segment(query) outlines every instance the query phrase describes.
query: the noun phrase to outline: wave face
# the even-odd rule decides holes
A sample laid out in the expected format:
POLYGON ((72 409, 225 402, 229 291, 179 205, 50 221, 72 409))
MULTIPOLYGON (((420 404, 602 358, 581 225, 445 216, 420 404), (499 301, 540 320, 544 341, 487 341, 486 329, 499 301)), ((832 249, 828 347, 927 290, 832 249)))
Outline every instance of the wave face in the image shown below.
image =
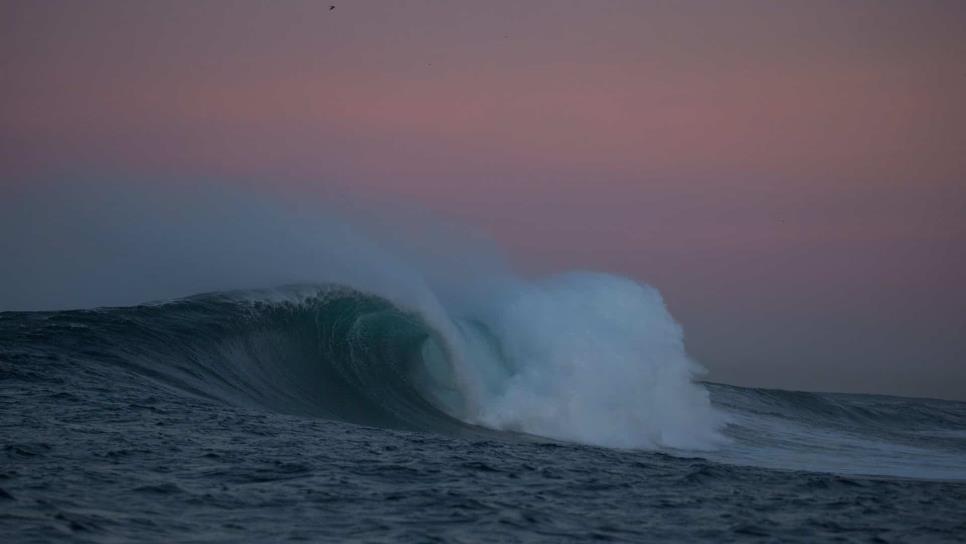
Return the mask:
POLYGON ((56 346, 59 351, 82 356, 91 363, 117 367, 183 393, 227 403, 299 415, 321 417, 372 426, 439 431, 458 430, 467 426, 433 406, 416 388, 412 378, 424 345, 433 333, 417 315, 400 310, 384 299, 343 288, 299 288, 257 294, 239 292, 206 294, 170 302, 131 307, 28 314, 33 337, 46 346, 56 346))

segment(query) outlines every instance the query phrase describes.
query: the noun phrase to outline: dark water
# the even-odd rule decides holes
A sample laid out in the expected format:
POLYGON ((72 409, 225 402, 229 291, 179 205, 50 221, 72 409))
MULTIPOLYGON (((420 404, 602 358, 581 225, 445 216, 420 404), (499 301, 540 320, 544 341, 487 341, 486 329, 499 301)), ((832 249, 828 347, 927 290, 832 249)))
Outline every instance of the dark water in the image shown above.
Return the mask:
POLYGON ((966 409, 964 403, 876 396, 794 393, 708 385, 715 405, 728 416, 727 443, 709 451, 608 449, 474 427, 447 415, 428 399, 417 377, 433 331, 381 299, 347 291, 299 302, 242 302, 219 294, 160 305, 53 313, 0 313, 0 542, 91 541, 417 541, 476 542, 581 541, 779 541, 934 542, 966 540, 966 409))

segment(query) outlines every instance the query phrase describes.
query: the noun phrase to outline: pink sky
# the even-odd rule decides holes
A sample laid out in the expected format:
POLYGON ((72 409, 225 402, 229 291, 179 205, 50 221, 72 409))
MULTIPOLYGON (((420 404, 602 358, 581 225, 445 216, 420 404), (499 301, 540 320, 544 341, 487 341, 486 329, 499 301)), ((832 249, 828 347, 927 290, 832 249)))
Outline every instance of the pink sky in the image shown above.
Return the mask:
POLYGON ((658 286, 686 330, 690 351, 712 371, 712 379, 752 385, 893 392, 966 398, 966 300, 960 279, 966 276, 966 9, 960 2, 491 2, 337 2, 335 11, 318 2, 5 2, 0 9, 0 182, 5 186, 80 172, 179 180, 211 176, 309 198, 341 190, 388 202, 411 202, 486 231, 531 272, 590 267, 623 274, 658 286))

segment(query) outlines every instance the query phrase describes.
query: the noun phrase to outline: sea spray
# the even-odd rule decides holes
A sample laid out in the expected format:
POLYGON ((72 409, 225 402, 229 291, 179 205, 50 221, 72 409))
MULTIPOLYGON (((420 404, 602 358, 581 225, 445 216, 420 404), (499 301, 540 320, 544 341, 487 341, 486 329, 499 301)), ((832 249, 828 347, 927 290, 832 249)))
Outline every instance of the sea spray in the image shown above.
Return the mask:
MULTIPOLYGON (((699 368, 685 354, 680 327, 673 321, 655 289, 615 276, 576 272, 538 281, 517 276, 492 243, 466 229, 413 214, 356 205, 293 203, 210 184, 163 187, 146 183, 85 182, 77 186, 51 184, 28 189, 2 205, 0 224, 10 223, 4 244, 12 258, 0 286, 0 309, 121 305, 186 296, 202 291, 249 290, 293 283, 341 285, 356 291, 358 297, 376 297, 418 317, 426 329, 421 359, 407 366, 406 375, 424 397, 451 416, 477 425, 599 445, 644 448, 667 447, 705 448, 717 443, 720 419, 711 408, 704 388, 691 382, 699 368), (48 212, 40 218, 23 216, 41 202, 48 212), (29 222, 33 229, 13 228, 29 222)), ((265 366, 292 364, 291 345, 272 357, 275 341, 253 354, 238 349, 219 351, 219 369, 256 365, 252 375, 285 375, 265 366)), ((360 361, 299 362, 303 366, 336 364, 350 374, 363 371, 360 361)), ((384 350, 382 362, 365 359, 365 373, 401 357, 384 350)), ((384 342, 383 329, 365 329, 365 342, 384 342)), ((252 338, 225 340, 235 346, 252 344, 252 338)), ((347 315, 339 318, 363 322, 369 315, 347 315)), ((328 405, 318 413, 341 413, 328 405)), ((249 295, 256 300, 267 295, 262 291, 249 295)), ((256 391, 264 384, 241 384, 256 391)), ((360 392, 366 399, 377 393, 360 392)))
POLYGON ((670 316, 657 289, 624 278, 596 273, 570 273, 531 283, 523 283, 499 297, 485 321, 496 340, 500 362, 495 364, 493 349, 466 358, 500 372, 489 371, 490 384, 481 388, 487 396, 472 420, 485 426, 598 445, 634 448, 674 447, 704 449, 720 443, 722 418, 711 406, 706 389, 692 382, 695 374, 703 370, 685 354, 681 327, 670 316))

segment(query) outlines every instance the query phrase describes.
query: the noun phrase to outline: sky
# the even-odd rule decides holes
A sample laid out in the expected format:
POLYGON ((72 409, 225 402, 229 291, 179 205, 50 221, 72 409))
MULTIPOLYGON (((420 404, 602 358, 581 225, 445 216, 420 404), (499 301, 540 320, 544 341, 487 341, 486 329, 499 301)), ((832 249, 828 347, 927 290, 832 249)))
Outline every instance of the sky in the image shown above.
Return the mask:
POLYGON ((966 109, 966 4, 956 1, 749 2, 535 1, 126 2, 5 0, 0 7, 0 197, 48 180, 80 184, 91 175, 171 187, 204 178, 306 201, 343 193, 387 205, 416 206, 495 239, 529 275, 586 268, 624 275, 657 287, 685 331, 688 351, 710 371, 707 379, 741 385, 813 390, 869 392, 966 399, 966 109))

